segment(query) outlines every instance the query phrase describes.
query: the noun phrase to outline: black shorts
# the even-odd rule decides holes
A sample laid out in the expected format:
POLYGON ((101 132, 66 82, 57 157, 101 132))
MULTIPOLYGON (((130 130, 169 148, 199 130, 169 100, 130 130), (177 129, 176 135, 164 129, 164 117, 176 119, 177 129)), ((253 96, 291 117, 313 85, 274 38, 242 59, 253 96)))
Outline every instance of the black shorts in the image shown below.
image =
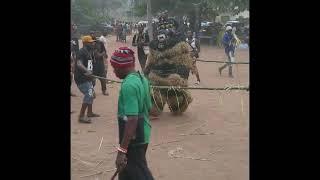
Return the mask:
POLYGON ((139 145, 134 147, 130 147, 128 148, 127 159, 128 157, 127 165, 124 170, 119 173, 119 180, 154 180, 154 179, 147 165, 146 156, 146 152, 148 145, 149 144, 145 144, 143 145, 139 145))

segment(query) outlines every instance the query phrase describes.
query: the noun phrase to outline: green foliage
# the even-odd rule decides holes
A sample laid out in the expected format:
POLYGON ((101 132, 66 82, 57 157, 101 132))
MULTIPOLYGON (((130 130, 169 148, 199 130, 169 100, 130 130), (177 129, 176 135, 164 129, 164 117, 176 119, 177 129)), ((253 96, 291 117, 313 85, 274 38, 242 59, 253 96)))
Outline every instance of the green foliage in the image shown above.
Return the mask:
MULTIPOLYGON (((200 14, 201 18, 206 19, 210 19, 214 18, 220 14, 220 13, 227 12, 231 13, 235 15, 245 10, 249 9, 249 0, 151 0, 152 12, 155 16, 156 13, 165 9, 169 11, 173 15, 181 15, 188 14, 193 12, 195 8, 194 4, 200 3, 200 14)), ((134 12, 140 16, 146 15, 146 2, 143 0, 135 0, 134 12)))
POLYGON ((104 22, 105 22, 111 19, 111 17, 108 13, 110 9, 117 9, 121 8, 123 4, 127 0, 75 0, 71 2, 71 20, 77 24, 95 25, 104 22))
POLYGON ((144 16, 147 14, 147 4, 140 4, 133 7, 133 9, 134 15, 139 17, 144 16))

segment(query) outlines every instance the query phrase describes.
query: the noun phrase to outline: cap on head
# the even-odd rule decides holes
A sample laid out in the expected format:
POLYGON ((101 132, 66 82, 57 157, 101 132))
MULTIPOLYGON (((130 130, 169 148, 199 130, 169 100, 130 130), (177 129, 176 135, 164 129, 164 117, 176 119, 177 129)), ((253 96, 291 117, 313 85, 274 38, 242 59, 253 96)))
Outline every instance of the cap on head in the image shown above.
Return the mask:
POLYGON ((96 41, 94 40, 93 40, 91 36, 83 36, 82 38, 82 42, 85 43, 91 43, 96 41))
POLYGON ((134 51, 127 47, 121 47, 117 50, 115 50, 115 51, 111 57, 110 62, 113 67, 120 68, 134 67, 135 62, 134 51))
POLYGON ((227 26, 226 29, 226 31, 228 31, 232 30, 232 27, 231 26, 227 26))

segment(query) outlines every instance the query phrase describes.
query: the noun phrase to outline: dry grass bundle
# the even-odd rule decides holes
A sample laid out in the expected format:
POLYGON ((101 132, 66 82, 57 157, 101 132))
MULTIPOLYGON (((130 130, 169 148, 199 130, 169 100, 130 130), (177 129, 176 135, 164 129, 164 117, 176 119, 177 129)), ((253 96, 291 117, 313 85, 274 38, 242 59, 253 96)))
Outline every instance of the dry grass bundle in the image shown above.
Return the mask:
POLYGON ((176 74, 171 74, 167 77, 165 78, 161 77, 156 74, 152 72, 150 72, 149 76, 149 80, 150 80, 152 85, 170 86, 179 86, 184 87, 188 86, 188 80, 181 77, 180 75, 176 74))
POLYGON ((146 65, 146 67, 156 64, 158 65, 167 63, 169 64, 184 65, 188 67, 190 70, 192 67, 192 58, 190 55, 189 49, 189 45, 188 44, 184 42, 180 42, 170 49, 168 49, 164 51, 158 51, 151 49, 150 48, 150 53, 147 60, 146 65))

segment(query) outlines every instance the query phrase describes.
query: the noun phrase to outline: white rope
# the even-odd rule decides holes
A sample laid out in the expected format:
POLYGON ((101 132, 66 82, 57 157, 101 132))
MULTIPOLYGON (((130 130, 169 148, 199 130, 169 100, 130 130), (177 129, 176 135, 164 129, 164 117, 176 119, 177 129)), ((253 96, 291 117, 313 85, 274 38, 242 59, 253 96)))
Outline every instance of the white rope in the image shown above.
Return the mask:
POLYGON ((176 95, 176 98, 178 106, 179 112, 181 112, 179 104, 180 104, 179 101, 175 88, 172 88, 174 91, 176 95))
POLYGON ((162 104, 162 109, 164 106, 164 102, 163 104, 162 96, 159 88, 158 90, 160 95, 160 99, 162 104))
MULTIPOLYGON (((155 99, 154 93, 154 89, 152 88, 151 87, 152 91, 152 94, 153 100, 159 112, 160 112, 160 108, 159 108, 155 99)), ((160 95, 161 97, 161 94, 160 95)))
POLYGON ((167 91, 167 103, 169 108, 171 112, 173 112, 170 106, 168 99, 168 93, 171 88, 171 86, 167 91))

